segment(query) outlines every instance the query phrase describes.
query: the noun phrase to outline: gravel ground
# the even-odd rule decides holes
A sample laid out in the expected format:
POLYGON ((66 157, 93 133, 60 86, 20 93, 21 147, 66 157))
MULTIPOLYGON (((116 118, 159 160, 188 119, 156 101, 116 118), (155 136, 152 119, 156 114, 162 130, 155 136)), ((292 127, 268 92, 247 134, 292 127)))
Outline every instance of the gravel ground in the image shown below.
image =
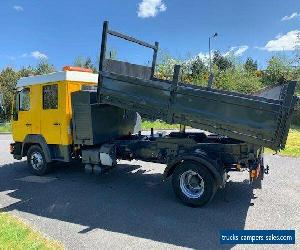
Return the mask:
POLYGON ((29 224, 49 237, 61 241, 67 249, 132 248, 136 249, 145 248, 158 248, 162 249, 171 248, 222 249, 283 249, 296 249, 298 245, 285 246, 281 245, 219 245, 219 229, 296 229, 296 242, 299 238, 300 216, 299 175, 300 159, 291 158, 268 155, 265 161, 270 167, 270 173, 263 182, 263 188, 252 190, 247 181, 248 173, 231 173, 231 180, 224 190, 219 190, 213 201, 203 208, 194 208, 186 207, 177 200, 172 190, 170 180, 162 182, 163 165, 135 161, 129 162, 121 161, 119 167, 106 174, 98 177, 84 174, 83 168, 78 165, 65 165, 59 166, 50 174, 45 177, 37 177, 30 174, 24 161, 20 162, 15 161, 8 153, 8 147, 11 140, 11 135, 0 135, 0 209, 8 211, 22 218, 29 224))

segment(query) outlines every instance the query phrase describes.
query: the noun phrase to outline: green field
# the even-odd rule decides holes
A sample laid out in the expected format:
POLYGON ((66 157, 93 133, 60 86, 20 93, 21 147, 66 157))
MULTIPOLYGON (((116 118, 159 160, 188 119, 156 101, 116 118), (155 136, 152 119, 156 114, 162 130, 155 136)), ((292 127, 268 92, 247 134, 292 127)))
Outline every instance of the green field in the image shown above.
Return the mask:
POLYGON ((142 130, 150 130, 151 128, 156 129, 179 129, 179 125, 175 124, 171 125, 172 124, 168 124, 164 122, 160 121, 157 120, 152 122, 153 121, 148 121, 144 120, 142 123, 142 130))
POLYGON ((11 215, 7 213, 0 213, 0 249, 17 249, 15 250, 28 249, 33 250, 37 249, 42 250, 59 249, 63 249, 62 245, 54 241, 47 239, 39 233, 31 229, 22 221, 16 217, 11 215))
MULTIPOLYGON (((300 157, 300 126, 292 126, 289 132, 289 133, 285 149, 277 153, 280 155, 290 156, 295 157, 300 157)), ((276 153, 269 149, 266 150, 267 154, 269 152, 276 153)))
POLYGON ((11 124, 9 123, 0 123, 0 133, 3 132, 1 133, 6 132, 11 132, 11 124))

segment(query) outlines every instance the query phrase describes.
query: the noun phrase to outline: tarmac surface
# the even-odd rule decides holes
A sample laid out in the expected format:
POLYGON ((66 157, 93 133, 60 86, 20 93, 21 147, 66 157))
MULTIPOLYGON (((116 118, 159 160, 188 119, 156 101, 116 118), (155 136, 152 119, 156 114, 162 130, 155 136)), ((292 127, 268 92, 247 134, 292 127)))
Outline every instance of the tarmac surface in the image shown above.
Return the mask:
POLYGON ((248 172, 232 173, 230 180, 225 189, 219 190, 211 203, 202 208, 191 208, 184 205, 177 200, 173 192, 170 179, 162 183, 162 173, 164 169, 164 165, 134 161, 130 162, 124 161, 119 162, 119 166, 111 171, 100 176, 86 175, 82 166, 67 164, 57 166, 48 176, 40 177, 31 175, 24 161, 15 161, 8 152, 11 135, 0 134, 0 211, 8 211, 20 217, 28 224, 48 237, 62 242, 67 249, 133 249, 169 249, 182 248, 205 249, 286 249, 299 249, 299 245, 219 245, 219 230, 226 229, 296 229, 296 242, 299 242, 300 218, 300 159, 269 155, 265 156, 265 163, 270 166, 270 174, 265 177, 262 189, 252 189, 248 182, 248 172))

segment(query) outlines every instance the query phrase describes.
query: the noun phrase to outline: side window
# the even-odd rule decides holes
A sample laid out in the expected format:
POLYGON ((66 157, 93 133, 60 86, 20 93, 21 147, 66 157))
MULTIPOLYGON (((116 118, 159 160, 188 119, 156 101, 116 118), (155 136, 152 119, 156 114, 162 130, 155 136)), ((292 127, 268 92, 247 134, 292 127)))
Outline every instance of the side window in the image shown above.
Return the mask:
POLYGON ((58 85, 56 84, 52 85, 47 85, 43 86, 43 109, 57 109, 58 107, 58 85))
POLYGON ((30 90, 29 88, 25 88, 19 92, 19 110, 22 111, 26 111, 30 110, 30 90))

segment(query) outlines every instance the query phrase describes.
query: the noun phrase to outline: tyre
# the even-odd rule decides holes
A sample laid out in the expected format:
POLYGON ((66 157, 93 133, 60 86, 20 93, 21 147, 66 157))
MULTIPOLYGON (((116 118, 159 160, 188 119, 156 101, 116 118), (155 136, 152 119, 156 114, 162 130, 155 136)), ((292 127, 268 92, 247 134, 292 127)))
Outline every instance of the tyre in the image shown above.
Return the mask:
POLYGON ((197 163, 191 162, 184 162, 175 168, 172 178, 173 189, 178 198, 184 203, 189 206, 195 207, 199 207, 204 205, 211 201, 216 191, 216 184, 215 180, 209 170, 204 166, 197 163))
POLYGON ((28 150, 27 155, 27 163, 32 173, 40 176, 45 174, 49 172, 50 168, 49 163, 46 162, 44 153, 40 146, 36 145, 32 145, 28 150))
POLYGON ((104 171, 103 170, 100 166, 99 164, 95 164, 93 167, 93 172, 94 174, 100 176, 98 175, 102 175, 100 174, 104 171))
POLYGON ((93 168, 91 164, 85 164, 85 173, 88 174, 92 174, 93 172, 93 168))

